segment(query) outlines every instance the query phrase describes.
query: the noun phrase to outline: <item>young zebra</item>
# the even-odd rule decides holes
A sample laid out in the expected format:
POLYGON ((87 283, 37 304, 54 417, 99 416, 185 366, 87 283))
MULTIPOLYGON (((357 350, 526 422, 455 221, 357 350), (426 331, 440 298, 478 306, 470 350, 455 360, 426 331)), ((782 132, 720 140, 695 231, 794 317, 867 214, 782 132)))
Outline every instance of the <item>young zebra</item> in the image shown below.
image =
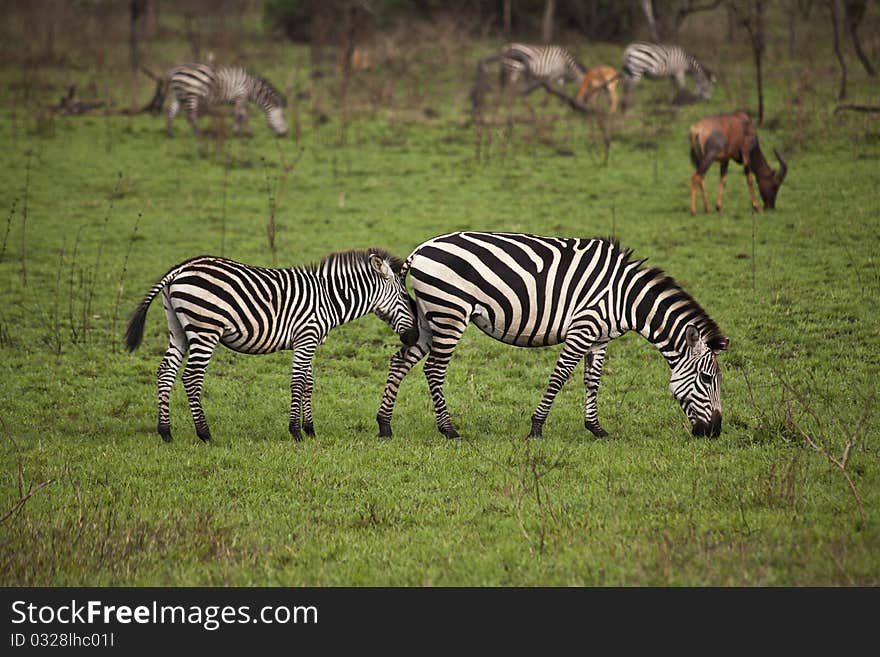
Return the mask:
POLYGON ((214 67, 204 64, 186 64, 172 69, 168 75, 171 99, 166 122, 166 132, 169 137, 173 136, 172 123, 182 106, 186 108, 188 119, 195 133, 200 134, 196 119, 199 111, 217 104, 234 104, 235 133, 239 134, 247 118, 247 103, 254 102, 265 112, 268 124, 276 136, 282 137, 287 134, 287 125, 283 113, 286 101, 283 95, 266 80, 237 67, 214 67))
POLYGON ((714 74, 701 62, 677 45, 669 45, 638 42, 628 45, 624 52, 622 69, 624 74, 624 91, 627 96, 643 76, 653 79, 670 78, 676 94, 686 89, 686 74, 691 74, 695 81, 697 97, 701 100, 709 100, 711 95, 711 84, 715 79, 714 74))
POLYGON ((134 312, 124 338, 129 352, 141 344, 147 311, 153 299, 161 292, 171 341, 158 368, 158 432, 166 442, 171 442, 169 395, 185 355, 190 352, 182 377, 198 437, 207 442, 211 436, 200 401, 205 371, 213 351, 218 343, 241 353, 262 354, 283 350, 293 350, 289 431, 295 440, 301 440, 300 421, 305 434, 314 435, 311 401, 313 382, 311 359, 332 328, 373 312, 389 324, 406 345, 416 344, 418 333, 413 304, 400 274, 402 261, 380 249, 334 253, 324 258, 318 265, 281 269, 255 267, 212 256, 199 256, 177 265, 151 288, 134 312))
POLYGON ((728 348, 729 341, 697 302, 659 269, 642 267, 644 260, 632 261, 630 252, 607 240, 546 237, 508 233, 455 232, 437 237, 418 246, 404 263, 402 273, 410 272, 418 313, 420 333, 417 344, 407 346, 392 356, 385 390, 377 418, 380 436, 390 436, 392 412, 400 383, 412 367, 427 354, 424 370, 433 400, 438 428, 448 438, 458 438, 447 408, 442 386, 453 351, 469 322, 497 340, 516 346, 533 347, 564 344, 542 399, 532 416, 530 437, 539 437, 553 400, 580 360, 585 359, 585 427, 598 436, 608 435, 600 425, 596 411, 596 395, 606 343, 630 330, 637 331, 661 352, 671 368, 670 389, 690 421, 694 436, 721 435, 720 373, 715 354, 728 348))

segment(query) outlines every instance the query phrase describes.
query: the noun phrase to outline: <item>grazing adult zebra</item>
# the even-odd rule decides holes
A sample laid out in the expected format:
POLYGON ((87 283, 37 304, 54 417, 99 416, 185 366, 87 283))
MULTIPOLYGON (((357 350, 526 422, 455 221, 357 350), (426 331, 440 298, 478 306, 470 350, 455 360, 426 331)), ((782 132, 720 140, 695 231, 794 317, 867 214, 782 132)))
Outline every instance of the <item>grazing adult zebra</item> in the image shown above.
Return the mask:
POLYGON ((622 69, 624 74, 624 89, 626 96, 643 76, 653 79, 670 78, 677 94, 686 89, 686 75, 691 74, 695 81, 697 97, 701 100, 708 100, 711 95, 711 84, 714 80, 714 74, 702 63, 678 45, 657 44, 644 42, 638 42, 628 45, 624 52, 622 69))
POLYGON ((580 81, 586 70, 566 48, 554 45, 538 46, 519 43, 512 43, 504 46, 501 51, 501 84, 515 84, 521 75, 528 82, 536 82, 545 81, 562 85, 568 81, 580 81))
POLYGON ((547 237, 509 233, 457 232, 436 237, 418 246, 403 264, 403 273, 409 272, 418 310, 420 328, 418 342, 393 354, 378 417, 379 436, 390 436, 393 407, 401 381, 416 363, 428 355, 424 370, 432 397, 439 431, 451 439, 459 436, 450 418, 443 391, 446 370, 454 350, 469 322, 499 341, 525 348, 564 344, 541 401, 532 415, 530 437, 539 437, 554 398, 579 361, 585 358, 585 427, 597 436, 608 435, 597 421, 596 396, 606 343, 630 330, 636 330, 661 352, 671 368, 670 390, 689 418, 694 436, 721 434, 720 375, 716 354, 728 347, 729 341, 697 302, 659 269, 643 267, 644 260, 633 261, 630 251, 609 240, 547 237))
POLYGON ((486 64, 500 61, 499 75, 502 88, 507 88, 523 79, 527 85, 524 94, 530 93, 544 82, 562 85, 567 81, 580 81, 586 71, 585 67, 577 61, 567 49, 556 45, 544 45, 540 46, 517 43, 510 43, 505 45, 497 52, 480 60, 477 66, 477 80, 471 95, 475 108, 481 107, 487 87, 485 69, 486 64))
POLYGON ((124 339, 130 352, 141 343, 147 311, 153 299, 161 292, 171 340, 157 371, 158 389, 158 432, 166 442, 171 441, 169 395, 186 353, 190 352, 182 377, 197 434, 204 442, 211 438, 200 400, 206 367, 218 342, 240 353, 261 354, 293 349, 289 430, 295 440, 301 440, 300 424, 307 435, 315 435, 310 401, 313 386, 312 357, 331 329, 372 312, 387 322, 406 344, 415 344, 418 331, 412 303, 400 273, 402 262, 382 249, 333 253, 314 265, 284 269, 254 267, 218 257, 200 256, 176 265, 151 288, 133 313, 124 339))
POLYGON ((287 126, 282 110, 286 105, 286 99, 273 85, 264 79, 237 67, 215 67, 204 64, 186 64, 172 69, 168 75, 171 97, 166 123, 166 134, 173 137, 172 124, 182 105, 186 110, 189 121, 195 133, 199 134, 197 116, 199 111, 217 104, 234 104, 235 132, 239 133, 247 118, 247 103, 254 102, 265 112, 269 126, 278 137, 286 136, 287 126))

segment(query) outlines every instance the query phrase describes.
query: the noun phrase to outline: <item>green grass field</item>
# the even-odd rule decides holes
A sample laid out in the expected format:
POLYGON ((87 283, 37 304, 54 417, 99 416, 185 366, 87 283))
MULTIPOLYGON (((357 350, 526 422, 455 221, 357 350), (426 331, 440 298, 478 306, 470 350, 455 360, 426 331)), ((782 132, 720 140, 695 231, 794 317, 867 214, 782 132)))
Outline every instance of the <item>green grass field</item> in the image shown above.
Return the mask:
MULTIPOLYGON (((877 115, 833 111, 837 73, 831 57, 788 60, 780 47, 769 53, 765 123, 758 133, 768 157, 775 145, 787 155, 790 170, 773 213, 752 214, 740 169, 732 166, 722 214, 690 216, 687 126, 706 114, 756 106, 749 53, 719 45, 720 82, 710 103, 677 108, 667 105, 668 84, 643 82, 631 113, 609 119, 607 163, 598 124, 536 94, 511 108, 490 108, 483 126, 468 121, 467 93, 473 58, 492 44, 467 41, 440 75, 431 74, 429 46, 404 77, 379 67, 354 77, 344 112, 337 106, 339 75, 309 79, 306 51, 272 40, 250 61, 289 92, 291 136, 275 141, 257 110, 251 115, 252 138, 232 139, 228 113, 201 119, 209 135, 197 140, 181 116, 173 141, 164 138, 164 118, 113 115, 54 116, 45 111, 72 77, 101 97, 114 87, 85 64, 36 67, 23 74, 7 61, 0 124, 5 156, 0 163, 0 382, 0 585, 880 585, 880 447, 877 425, 880 199, 877 192, 880 131, 877 115), (198 442, 179 382, 171 396, 174 443, 163 444, 156 433, 155 371, 167 342, 161 305, 152 306, 142 348, 128 355, 121 342, 128 316, 149 286, 176 262, 205 252, 260 265, 289 266, 312 262, 332 251, 379 245, 402 256, 431 236, 458 229, 521 231, 560 236, 612 236, 680 281, 731 338, 731 350, 722 356, 724 431, 718 439, 692 438, 686 419, 668 391, 668 370, 661 356, 636 334, 611 343, 599 395, 600 417, 611 438, 598 440, 583 429, 583 391, 578 370, 556 400, 540 441, 523 440, 559 349, 512 349, 469 328, 452 361, 445 391, 463 441, 448 441, 438 433, 420 364, 402 384, 392 440, 379 440, 374 418, 397 337, 373 315, 333 331, 314 359, 316 437, 295 445, 287 433, 291 355, 245 356, 218 349, 207 372, 203 402, 215 441, 198 442), (847 451, 845 474, 807 441, 839 461, 847 451), (293 100, 293 90, 309 90, 309 100, 293 100)), ((850 98, 877 105, 876 82, 851 69, 850 98)), ((581 49, 587 61, 617 63, 621 47, 605 44, 581 49)), ((706 178, 712 199, 717 183, 717 165, 706 178)), ((130 80, 115 71, 126 103, 130 80)))

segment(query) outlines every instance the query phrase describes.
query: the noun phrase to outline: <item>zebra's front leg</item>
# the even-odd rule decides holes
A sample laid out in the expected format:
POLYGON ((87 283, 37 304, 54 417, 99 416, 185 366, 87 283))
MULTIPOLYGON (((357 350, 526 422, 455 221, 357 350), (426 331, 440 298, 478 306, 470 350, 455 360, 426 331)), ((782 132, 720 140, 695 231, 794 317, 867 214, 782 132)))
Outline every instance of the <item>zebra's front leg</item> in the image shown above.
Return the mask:
POLYGON ((202 388, 207 365, 220 336, 200 336, 196 339, 190 338, 190 354, 183 372, 182 379, 186 392, 197 435, 204 442, 211 440, 211 436, 201 403, 202 388))
POLYGON ((602 346, 588 352, 584 358, 585 411, 584 412, 584 425, 595 437, 608 437, 608 432, 602 428, 599 422, 597 408, 597 394, 605 355, 606 345, 602 346))
POLYGON ((310 362, 306 365, 305 384, 303 392, 302 425, 303 433, 310 437, 315 437, 314 423, 312 413, 311 401, 314 385, 312 363, 310 362))
POLYGON ((176 96, 172 94, 172 96, 166 119, 166 134, 169 138, 173 137, 173 132, 172 125, 173 121, 180 109, 180 103, 176 96))
POLYGON ((243 129, 245 126, 248 118, 246 105, 247 103, 246 99, 239 99, 235 101, 234 110, 234 133, 236 137, 240 137, 243 133, 243 129))
POLYGON ((419 343, 415 345, 403 347, 392 355, 381 404, 376 417, 379 428, 379 437, 392 437, 391 422, 393 411, 400 385, 413 366, 423 359, 428 352, 428 347, 419 343))
POLYGON ((539 438, 542 434, 542 429, 548 415, 554 399, 588 349, 590 345, 583 345, 581 341, 572 342, 572 336, 570 335, 565 345, 550 376, 548 386, 538 406, 532 415, 531 428, 528 438, 539 438))
POLYGON ((443 385, 451 354, 436 353, 432 350, 423 368, 427 379, 434 406, 437 426, 439 431, 449 439, 456 439, 461 438, 451 421, 443 390, 443 385))
POLYGON ((307 383, 310 378, 309 371, 311 367, 311 362, 317 347, 317 340, 311 337, 308 341, 294 346, 294 352, 291 381, 291 404, 289 422, 289 431, 294 441, 302 441, 300 422, 302 410, 305 406, 304 399, 307 383))
POLYGON ((197 99, 191 99, 187 104, 187 117, 194 133, 197 137, 201 135, 197 120, 198 114, 198 103, 197 99))

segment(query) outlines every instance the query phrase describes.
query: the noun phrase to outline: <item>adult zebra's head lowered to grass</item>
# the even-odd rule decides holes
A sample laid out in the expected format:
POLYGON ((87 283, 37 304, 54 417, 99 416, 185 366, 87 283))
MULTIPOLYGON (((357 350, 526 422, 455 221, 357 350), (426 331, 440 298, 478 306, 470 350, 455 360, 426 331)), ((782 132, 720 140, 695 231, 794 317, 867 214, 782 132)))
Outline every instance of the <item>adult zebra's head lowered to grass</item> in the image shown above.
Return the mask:
POLYGON ((554 398, 580 362, 584 361, 584 427, 597 437, 608 436, 598 420, 597 393, 607 343, 632 329, 656 346, 671 368, 670 389, 688 417, 694 436, 718 436, 721 430, 720 375, 716 354, 728 348, 729 342, 712 319, 693 298, 660 269, 646 267, 613 240, 540 236, 527 234, 465 231, 441 235, 418 245, 404 264, 415 296, 420 326, 418 342, 393 354, 377 419, 380 436, 392 436, 391 419, 400 383, 416 363, 427 356, 424 369, 433 403, 438 430, 450 439, 460 437, 450 417, 443 388, 448 363, 466 327, 472 323, 489 336, 504 343, 528 348, 564 344, 543 396, 532 416, 529 437, 540 437, 554 398))

